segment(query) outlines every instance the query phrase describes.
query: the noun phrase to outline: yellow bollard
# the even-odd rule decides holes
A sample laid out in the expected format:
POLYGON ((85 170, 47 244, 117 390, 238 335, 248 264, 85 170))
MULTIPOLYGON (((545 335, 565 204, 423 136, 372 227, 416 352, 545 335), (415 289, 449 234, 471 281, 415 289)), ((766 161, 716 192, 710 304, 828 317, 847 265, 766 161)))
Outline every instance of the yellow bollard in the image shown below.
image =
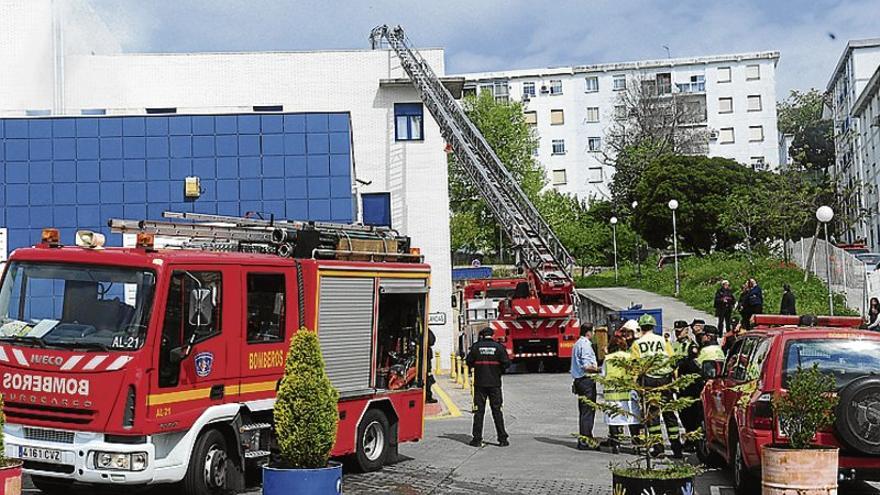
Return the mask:
POLYGON ((461 359, 458 355, 456 358, 456 365, 457 371, 456 384, 460 386, 463 384, 463 372, 462 361, 461 359))
POLYGON ((471 387, 470 382, 470 368, 465 364, 463 368, 464 374, 463 372, 464 377, 463 382, 463 388, 468 391, 471 387))
POLYGON ((454 382, 456 379, 456 357, 454 353, 453 352, 450 356, 450 379, 454 382))
POLYGON ((440 352, 438 351, 434 351, 434 355, 433 359, 434 365, 434 369, 433 374, 436 376, 440 376, 441 374, 440 356, 440 352))

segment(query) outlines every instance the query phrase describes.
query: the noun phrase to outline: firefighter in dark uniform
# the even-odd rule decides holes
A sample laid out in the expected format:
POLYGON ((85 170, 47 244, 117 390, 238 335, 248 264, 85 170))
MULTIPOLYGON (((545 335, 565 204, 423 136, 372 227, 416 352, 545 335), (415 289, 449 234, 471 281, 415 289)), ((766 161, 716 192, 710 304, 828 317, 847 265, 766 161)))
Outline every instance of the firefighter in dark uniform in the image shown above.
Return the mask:
POLYGON ((505 429, 502 408, 502 383, 501 376, 510 363, 506 348, 492 339, 493 330, 487 326, 479 332, 480 339, 472 345, 466 358, 467 365, 474 370, 474 403, 476 407, 472 432, 473 438, 469 445, 478 447, 482 445, 482 432, 487 398, 489 402, 496 430, 499 446, 509 446, 508 435, 505 429))

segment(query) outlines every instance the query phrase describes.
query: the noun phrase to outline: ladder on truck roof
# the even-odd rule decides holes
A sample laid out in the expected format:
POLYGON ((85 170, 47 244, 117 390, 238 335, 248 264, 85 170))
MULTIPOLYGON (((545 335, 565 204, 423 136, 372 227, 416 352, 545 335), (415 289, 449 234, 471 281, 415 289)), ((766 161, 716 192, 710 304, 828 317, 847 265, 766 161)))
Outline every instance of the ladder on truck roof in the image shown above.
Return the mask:
POLYGON ((442 134, 451 147, 457 161, 472 185, 477 189, 518 252, 519 263, 538 276, 540 282, 552 288, 570 284, 575 302, 577 298, 572 276, 573 259, 480 132, 418 51, 414 49, 400 26, 394 27, 383 25, 373 29, 370 36, 372 48, 378 48, 384 38, 397 56, 424 103, 439 126, 442 134))
POLYGON ((208 214, 165 211, 162 216, 169 220, 138 220, 110 219, 108 224, 113 232, 125 234, 149 234, 171 240, 168 247, 227 252, 261 253, 293 258, 342 259, 356 261, 394 261, 419 262, 423 259, 421 255, 410 253, 410 238, 390 228, 325 222, 310 222, 242 217, 208 214))

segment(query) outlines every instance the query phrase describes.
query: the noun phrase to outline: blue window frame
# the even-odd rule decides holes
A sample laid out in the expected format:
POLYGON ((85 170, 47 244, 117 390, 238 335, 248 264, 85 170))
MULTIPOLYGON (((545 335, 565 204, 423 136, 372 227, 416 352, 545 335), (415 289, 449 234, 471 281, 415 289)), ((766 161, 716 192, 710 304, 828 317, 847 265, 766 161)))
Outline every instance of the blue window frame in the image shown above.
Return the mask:
POLYGON ((364 225, 391 227, 391 198, 390 193, 361 193, 363 220, 364 225))
POLYGON ((395 137, 396 141, 421 141, 424 139, 423 134, 423 105, 420 103, 396 103, 394 108, 395 112, 395 137))

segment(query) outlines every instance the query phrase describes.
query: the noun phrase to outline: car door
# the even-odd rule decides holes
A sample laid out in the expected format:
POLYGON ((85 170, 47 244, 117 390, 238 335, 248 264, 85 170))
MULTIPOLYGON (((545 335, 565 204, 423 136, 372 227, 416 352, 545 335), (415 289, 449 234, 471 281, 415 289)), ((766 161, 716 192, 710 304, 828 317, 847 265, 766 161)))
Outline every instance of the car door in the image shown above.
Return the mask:
POLYGON ((737 389, 738 386, 744 384, 748 378, 748 368, 749 360, 756 346, 758 339, 754 337, 745 337, 742 341, 740 352, 727 361, 726 366, 730 363, 730 370, 725 379, 725 386, 720 392, 722 408, 725 413, 723 419, 721 417, 718 425, 719 431, 726 445, 729 439, 728 430, 735 415, 738 402, 743 392, 737 389))
POLYGON ((732 372, 745 340, 741 339, 734 343, 729 352, 723 368, 721 374, 707 384, 702 398, 709 403, 704 403, 704 410, 706 414, 706 427, 710 442, 719 443, 726 446, 727 440, 726 427, 730 412, 725 409, 724 393, 726 389, 730 387, 732 382, 732 372))

